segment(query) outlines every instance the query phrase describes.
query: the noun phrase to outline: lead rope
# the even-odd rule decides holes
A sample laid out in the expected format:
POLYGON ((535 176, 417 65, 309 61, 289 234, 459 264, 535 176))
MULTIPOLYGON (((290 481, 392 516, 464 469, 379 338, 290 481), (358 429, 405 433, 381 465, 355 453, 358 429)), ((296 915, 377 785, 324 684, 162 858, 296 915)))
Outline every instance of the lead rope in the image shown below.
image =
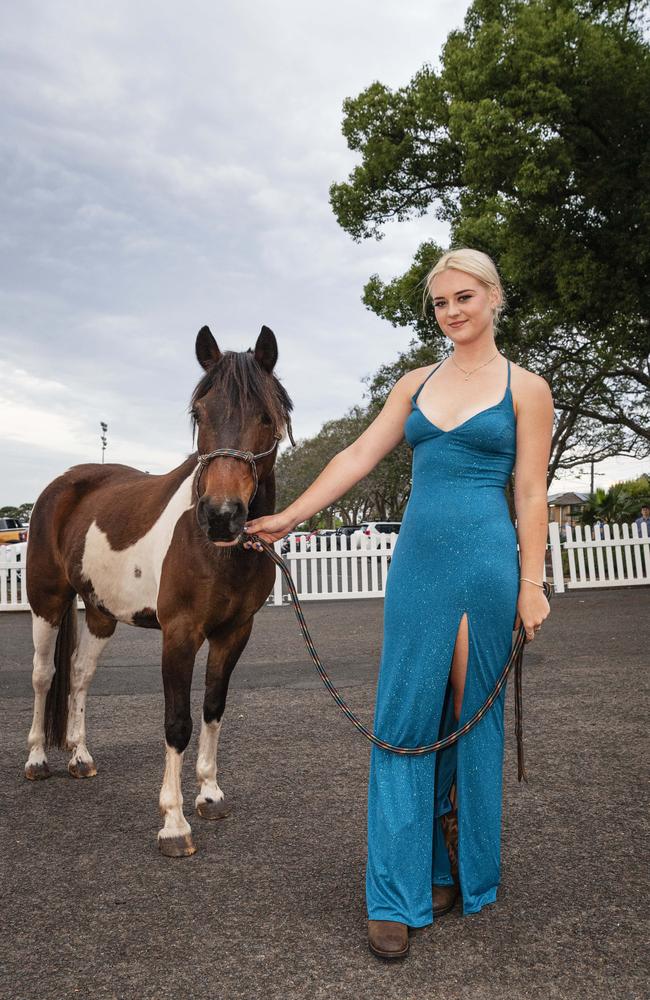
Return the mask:
MULTIPOLYGON (((308 649, 323 682, 343 713, 370 742, 383 749, 397 754, 413 756, 435 752, 451 746, 476 725, 493 705, 506 681, 511 669, 515 669, 515 730, 517 745, 518 771, 518 781, 528 781, 524 763, 523 734, 522 670, 525 639, 525 626, 521 623, 510 655, 498 678, 492 691, 484 703, 466 723, 450 735, 425 746, 411 748, 395 746, 381 739, 368 730, 348 706, 328 676, 321 662, 308 630, 292 577, 284 561, 270 545, 253 533, 243 533, 238 540, 241 545, 245 541, 257 542, 283 573, 291 594, 296 615, 308 649)), ((552 589, 548 581, 543 582, 546 599, 551 597, 552 589)))

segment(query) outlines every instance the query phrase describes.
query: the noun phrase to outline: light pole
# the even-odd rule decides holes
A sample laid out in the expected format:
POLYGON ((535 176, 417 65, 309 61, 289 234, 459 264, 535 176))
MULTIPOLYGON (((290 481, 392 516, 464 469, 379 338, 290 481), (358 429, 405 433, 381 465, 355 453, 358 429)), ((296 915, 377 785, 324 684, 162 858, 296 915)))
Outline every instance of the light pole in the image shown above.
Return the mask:
POLYGON ((108 426, 106 422, 100 421, 100 425, 102 433, 101 436, 101 442, 102 446, 101 453, 102 457, 101 459, 103 465, 104 463, 104 453, 107 446, 107 434, 108 426))

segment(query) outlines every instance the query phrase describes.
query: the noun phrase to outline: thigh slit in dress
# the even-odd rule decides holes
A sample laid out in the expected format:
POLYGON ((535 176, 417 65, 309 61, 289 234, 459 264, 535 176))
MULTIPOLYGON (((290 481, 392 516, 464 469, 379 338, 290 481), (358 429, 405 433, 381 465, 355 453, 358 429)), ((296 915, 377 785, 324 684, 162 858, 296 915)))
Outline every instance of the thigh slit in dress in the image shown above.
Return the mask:
MULTIPOLYGON (((504 491, 515 462, 516 428, 508 360, 507 383, 503 399, 444 432, 422 413, 416 399, 434 367, 412 398, 412 408, 405 425, 405 437, 412 449, 412 487, 386 579, 383 638, 374 717, 374 733, 395 745, 416 746, 430 743, 465 723, 486 699, 511 652, 519 582, 519 563, 515 530, 504 491), (456 637, 464 612, 468 623, 468 659, 461 718, 455 722, 449 677, 456 637)), ((500 871, 504 688, 490 710, 470 732, 444 751, 417 756, 402 756, 372 745, 368 785, 368 854, 366 872, 366 900, 369 919, 400 921, 416 928, 432 922, 432 884, 450 884, 453 880, 439 818, 451 810, 450 789, 456 783, 458 818, 458 875, 464 914, 478 912, 485 904, 495 902, 500 871)))

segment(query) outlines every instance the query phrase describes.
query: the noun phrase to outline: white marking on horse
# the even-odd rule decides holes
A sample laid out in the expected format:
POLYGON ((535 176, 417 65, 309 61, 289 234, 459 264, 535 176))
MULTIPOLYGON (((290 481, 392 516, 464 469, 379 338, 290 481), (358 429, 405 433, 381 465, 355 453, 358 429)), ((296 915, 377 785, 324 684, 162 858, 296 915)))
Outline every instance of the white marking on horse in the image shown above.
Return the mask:
POLYGON ((86 534, 82 563, 82 576, 91 583, 97 602, 122 622, 133 623, 134 614, 146 607, 156 609, 163 561, 169 548, 175 527, 182 514, 193 506, 193 486, 194 472, 181 483, 157 520, 147 533, 126 549, 114 551, 111 547, 107 536, 93 520, 86 534))
POLYGON ((71 675, 66 742, 69 749, 73 751, 70 764, 74 765, 79 763, 92 764, 92 758, 86 746, 85 709, 87 691, 96 669, 99 656, 110 638, 99 638, 93 635, 84 622, 77 648, 71 659, 71 675))
POLYGON ((225 797, 217 782, 217 750, 220 730, 222 720, 214 720, 208 724, 202 719, 196 768, 196 773, 200 788, 199 793, 195 800, 195 806, 198 807, 200 803, 208 801, 219 802, 225 797))
POLYGON ((159 839, 182 837, 191 833, 191 828, 184 816, 182 807, 183 801, 181 786, 181 778, 184 754, 166 744, 166 766, 159 801, 160 812, 164 817, 164 825, 158 834, 159 839))
POLYGON ((44 717, 46 698, 55 672, 54 657, 58 628, 52 625, 48 621, 32 612, 32 629, 34 648, 32 683, 35 696, 33 720, 27 742, 30 751, 26 767, 39 766, 46 763, 44 717))

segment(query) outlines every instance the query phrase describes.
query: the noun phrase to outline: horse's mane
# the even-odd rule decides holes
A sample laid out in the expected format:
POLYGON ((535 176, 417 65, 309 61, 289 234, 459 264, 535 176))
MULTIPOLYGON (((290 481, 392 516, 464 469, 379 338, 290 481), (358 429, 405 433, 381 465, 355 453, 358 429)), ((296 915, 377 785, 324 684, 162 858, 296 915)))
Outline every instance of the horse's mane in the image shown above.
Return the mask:
POLYGON ((274 376, 270 379, 255 359, 253 350, 243 352, 227 351, 203 375, 193 392, 189 408, 192 422, 193 441, 197 425, 194 409, 196 402, 211 390, 216 389, 228 416, 236 413, 243 423, 251 401, 262 406, 272 421, 275 433, 281 436, 290 428, 290 414, 293 407, 292 401, 281 382, 274 376))

